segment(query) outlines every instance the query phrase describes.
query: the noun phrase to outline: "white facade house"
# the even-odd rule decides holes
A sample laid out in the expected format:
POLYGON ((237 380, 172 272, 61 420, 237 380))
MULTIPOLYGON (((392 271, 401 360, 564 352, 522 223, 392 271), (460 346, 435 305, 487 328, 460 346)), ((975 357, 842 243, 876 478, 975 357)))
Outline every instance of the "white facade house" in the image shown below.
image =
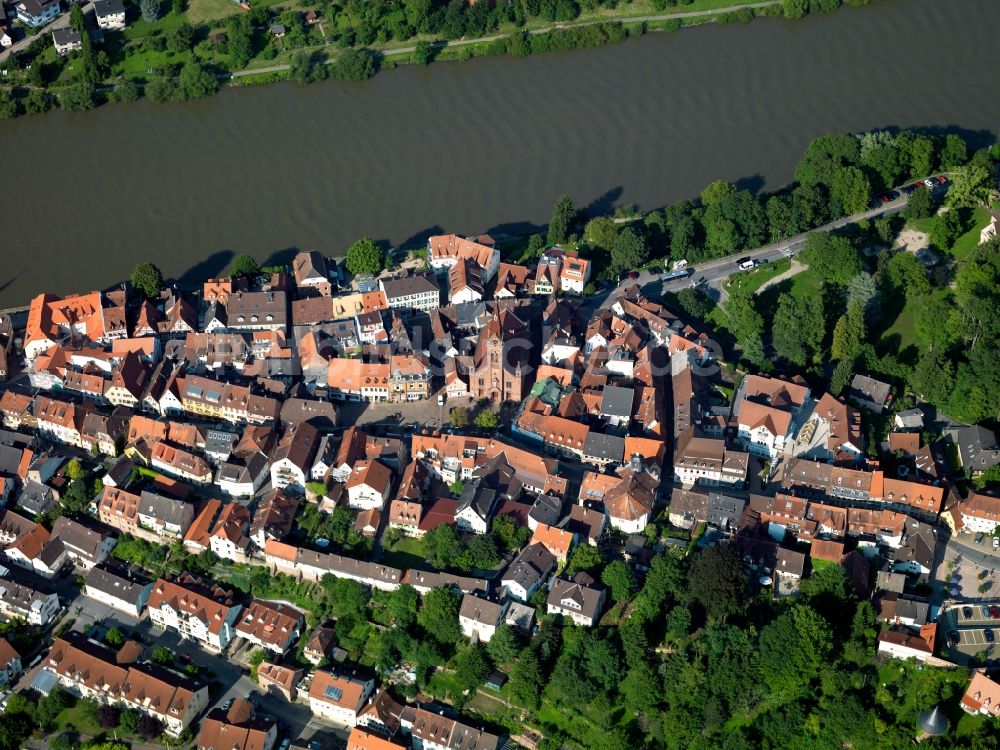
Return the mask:
POLYGON ((346 486, 349 508, 361 510, 382 509, 385 505, 390 495, 392 480, 392 475, 390 470, 378 460, 361 461, 356 464, 347 481, 346 486))
POLYGON ((24 619, 28 624, 42 626, 46 626, 52 622, 61 610, 57 595, 53 593, 42 593, 26 585, 6 579, 0 579, 0 614, 4 615, 6 619, 24 619))
POLYGON ((120 30, 124 29, 126 25, 125 10, 122 0, 95 0, 94 5, 96 19, 99 27, 103 30, 120 30))
POLYGON ((459 621, 463 635, 471 640, 485 643, 490 641, 497 629, 504 621, 509 604, 506 600, 500 603, 494 602, 469 594, 464 594, 460 608, 459 621))
POLYGON ((158 627, 175 631, 183 638, 194 640, 207 650, 223 651, 235 634, 235 627, 242 605, 223 598, 227 593, 217 588, 209 589, 195 579, 183 579, 179 583, 159 578, 154 585, 148 606, 151 621, 158 627))
POLYGON ((84 590, 85 596, 105 605, 138 619, 147 605, 153 586, 153 582, 135 578, 126 572, 98 566, 87 575, 84 590))
POLYGON ((995 532, 1000 522, 1000 498, 971 492, 968 498, 959 505, 959 509, 964 530, 973 533, 982 533, 991 534, 995 532))
POLYGON ((361 679, 353 675, 342 675, 323 670, 316 670, 309 688, 309 705, 313 714, 336 724, 353 727, 357 724, 358 714, 374 691, 374 679, 361 679))

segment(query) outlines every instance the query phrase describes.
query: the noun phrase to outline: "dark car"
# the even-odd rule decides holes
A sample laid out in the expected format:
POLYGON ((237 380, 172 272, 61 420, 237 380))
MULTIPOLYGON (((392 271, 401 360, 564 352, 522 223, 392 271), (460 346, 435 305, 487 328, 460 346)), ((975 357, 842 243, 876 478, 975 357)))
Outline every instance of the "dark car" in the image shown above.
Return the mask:
POLYGON ((973 617, 973 612, 972 608, 968 606, 964 606, 962 609, 962 614, 965 619, 969 619, 973 617))
POLYGON ((960 635, 958 631, 954 630, 948 632, 948 637, 949 643, 952 647, 958 644, 960 640, 960 635))
POLYGON ((995 640, 995 636, 993 631, 990 627, 983 630, 984 636, 987 643, 993 643, 995 640))
POLYGON ((991 618, 996 619, 1000 619, 1000 606, 995 605, 991 605, 989 608, 991 618))

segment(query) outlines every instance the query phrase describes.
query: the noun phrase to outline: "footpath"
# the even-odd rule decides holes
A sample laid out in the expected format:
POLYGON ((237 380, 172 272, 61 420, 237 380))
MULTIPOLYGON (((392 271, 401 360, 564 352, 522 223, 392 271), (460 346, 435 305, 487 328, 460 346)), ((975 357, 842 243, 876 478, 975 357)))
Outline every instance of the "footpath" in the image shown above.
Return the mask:
MULTIPOLYGON (((560 23, 528 31, 533 36, 557 30, 579 28, 605 23, 635 24, 699 18, 710 18, 745 9, 759 9, 780 5, 783 0, 769 0, 764 2, 736 5, 710 10, 668 13, 644 16, 615 16, 579 22, 560 23)), ((467 39, 445 40, 433 43, 434 48, 439 51, 450 48, 456 48, 492 42, 510 36, 506 33, 467 39)), ((259 68, 236 71, 229 76, 230 79, 287 71, 291 68, 290 64, 278 64, 259 68)), ((382 54, 387 57, 414 53, 416 45, 406 47, 377 49, 382 54)), ((328 58, 324 63, 328 65, 334 63, 336 58, 328 58)), ((308 47, 301 50, 308 51, 308 47)))

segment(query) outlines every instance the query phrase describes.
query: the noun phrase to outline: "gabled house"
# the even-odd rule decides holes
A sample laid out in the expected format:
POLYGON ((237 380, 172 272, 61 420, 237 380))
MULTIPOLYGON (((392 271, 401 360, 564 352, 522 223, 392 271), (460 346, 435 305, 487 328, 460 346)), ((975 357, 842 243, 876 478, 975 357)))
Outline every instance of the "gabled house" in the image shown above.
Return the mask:
POLYGON ((234 629, 243 606, 234 600, 232 592, 189 575, 183 575, 174 580, 160 578, 155 582, 148 604, 150 618, 155 626, 177 632, 183 638, 190 638, 208 650, 222 652, 236 633, 234 629))
POLYGON ((318 430, 309 422, 302 422, 287 430, 276 450, 270 469, 272 486, 277 489, 286 489, 291 492, 304 493, 306 483, 309 479, 319 440, 318 430))
POLYGON ((498 628, 504 621, 509 602, 503 601, 498 603, 465 593, 460 606, 459 621, 463 635, 475 642, 489 642, 498 628))
POLYGON ((521 602, 529 601, 533 593, 544 584, 556 567, 557 560, 542 544, 533 543, 524 548, 504 572, 501 579, 501 586, 505 594, 511 598, 521 602))
POLYGON ((309 705, 313 714, 336 724, 353 727, 357 722, 357 716, 374 690, 374 680, 353 675, 338 674, 325 670, 315 670, 309 689, 309 705))
POLYGON ((276 602, 254 599, 242 612, 236 625, 236 633, 250 642, 280 655, 286 654, 300 635, 305 624, 305 616, 301 611, 282 602, 276 602))
POLYGON ((391 493, 392 483, 392 471, 378 460, 363 460, 356 463, 346 483, 349 507, 361 510, 380 509, 384 507, 391 493))
POLYGON ((575 624, 592 628, 597 622, 605 601, 605 590, 595 585, 593 579, 585 573, 579 573, 571 579, 556 576, 552 581, 546 604, 548 614, 560 614, 571 619, 575 624))

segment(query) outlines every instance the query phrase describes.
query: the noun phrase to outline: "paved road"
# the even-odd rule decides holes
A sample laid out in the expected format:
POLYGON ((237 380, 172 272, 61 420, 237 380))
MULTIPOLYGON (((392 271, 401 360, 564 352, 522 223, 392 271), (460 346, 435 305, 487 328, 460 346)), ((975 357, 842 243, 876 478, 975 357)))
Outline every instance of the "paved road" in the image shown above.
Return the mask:
MULTIPOLYGON (((562 23, 528 31, 533 35, 543 34, 558 29, 576 28, 612 22, 619 22, 625 24, 645 23, 701 17, 707 18, 740 10, 745 8, 758 9, 779 5, 783 0, 771 0, 764 2, 731 6, 712 10, 681 12, 635 17, 610 17, 577 23, 562 23)), ((488 43, 505 38, 511 34, 495 34, 476 38, 434 42, 433 46, 438 50, 488 43)), ((278 64, 255 69, 239 71, 230 74, 232 79, 255 75, 286 71, 290 69, 290 64, 278 64)), ((410 54, 416 50, 415 46, 378 50, 387 56, 410 54)), ((324 64, 332 64, 336 58, 328 58, 324 64)), ((309 47, 301 50, 308 51, 309 47)))
MULTIPOLYGON (((785 257, 794 258, 804 245, 807 238, 812 233, 830 231, 855 223, 863 219, 873 219, 900 213, 907 205, 909 198, 900 191, 900 197, 893 201, 865 211, 841 218, 815 229, 751 251, 741 252, 719 259, 692 266, 693 272, 687 278, 663 284, 663 291, 675 292, 692 285, 704 278, 703 285, 720 290, 725 280, 738 271, 734 261, 746 257, 763 262, 776 260, 785 257)), ((657 280, 657 275, 643 270, 638 280, 632 282, 644 286, 657 280)), ((946 191, 946 186, 938 186, 932 190, 938 195, 946 191)))

